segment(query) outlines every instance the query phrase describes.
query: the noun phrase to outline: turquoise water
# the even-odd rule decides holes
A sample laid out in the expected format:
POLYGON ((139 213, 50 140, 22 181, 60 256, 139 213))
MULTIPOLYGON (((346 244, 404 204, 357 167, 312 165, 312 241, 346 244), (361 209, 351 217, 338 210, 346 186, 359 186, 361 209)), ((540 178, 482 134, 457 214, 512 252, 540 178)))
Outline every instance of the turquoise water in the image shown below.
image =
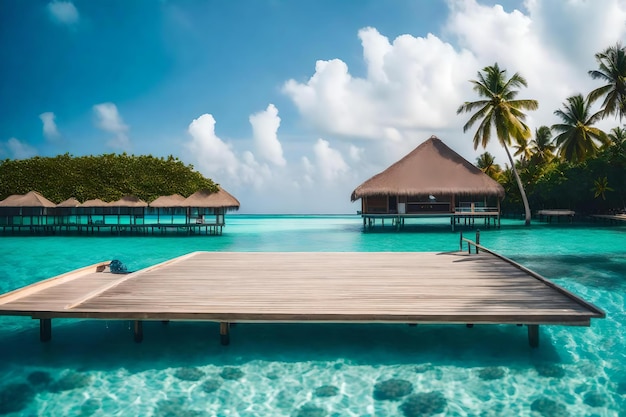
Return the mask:
MULTIPOLYGON (((481 243, 526 265, 605 310, 608 318, 593 321, 590 328, 543 326, 540 331, 541 346, 530 350, 525 328, 513 326, 437 326, 305 324, 239 324, 231 330, 231 346, 220 346, 217 325, 212 323, 145 323, 143 344, 133 343, 131 323, 125 321, 53 320, 53 342, 42 345, 38 340, 38 321, 20 317, 0 317, 0 414, 32 416, 309 416, 626 416, 626 302, 626 225, 538 224, 526 229, 520 222, 504 221, 502 229, 481 230, 481 243)), ((458 249, 459 235, 450 231, 446 221, 415 226, 419 233, 363 233, 358 216, 229 216, 222 237, 0 237, 0 292, 4 292, 104 259, 120 259, 133 271, 195 250, 244 251, 446 251, 458 249)), ((472 238, 475 232, 466 229, 465 235, 472 238)))

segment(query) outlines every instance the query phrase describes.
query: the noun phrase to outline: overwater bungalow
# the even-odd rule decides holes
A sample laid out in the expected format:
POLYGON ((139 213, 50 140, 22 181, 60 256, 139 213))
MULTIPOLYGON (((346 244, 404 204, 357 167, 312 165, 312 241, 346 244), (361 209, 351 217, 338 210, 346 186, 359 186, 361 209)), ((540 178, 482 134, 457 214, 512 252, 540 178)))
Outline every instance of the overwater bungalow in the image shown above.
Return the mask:
POLYGON ((56 217, 58 226, 64 227, 67 232, 71 226, 79 223, 78 208, 81 203, 76 198, 72 197, 56 205, 55 212, 56 217))
POLYGON ((117 223, 120 225, 144 225, 145 209, 149 204, 135 196, 129 195, 130 196, 125 196, 116 201, 109 203, 109 207, 113 208, 113 212, 117 213, 117 223))
POLYGON ((188 217, 190 221, 201 226, 205 226, 205 230, 209 233, 216 234, 221 234, 223 226, 225 225, 224 216, 226 212, 239 209, 240 205, 239 201, 233 196, 219 186, 218 192, 212 193, 207 190, 200 190, 187 198, 184 202, 184 206, 188 208, 188 217))
POLYGON ((1 201, 0 202, 0 225, 3 231, 8 229, 12 231, 21 231, 22 229, 33 230, 44 230, 54 225, 54 220, 51 216, 56 205, 36 191, 31 191, 22 195, 12 195, 1 201))
POLYGON ((186 198, 178 194, 175 194, 167 196, 161 196, 149 203, 146 213, 145 224, 164 224, 166 225, 187 224, 187 210, 184 204, 186 198))
POLYGON ((134 196, 126 196, 114 202, 106 202, 99 199, 88 200, 81 204, 77 199, 71 198, 57 205, 34 191, 24 195, 13 195, 0 202, 0 232, 18 233, 26 231, 33 233, 53 233, 60 232, 93 233, 108 232, 115 234, 129 233, 133 234, 164 233, 207 234, 220 235, 225 224, 225 212, 239 209, 239 201, 220 187, 217 192, 212 193, 207 190, 200 190, 187 198, 177 195, 159 197, 150 204, 134 196))
POLYGON ((432 136, 400 160, 358 186, 351 195, 352 202, 361 199, 361 208, 359 212, 363 219, 364 228, 374 227, 379 219, 383 227, 386 223, 399 229, 404 226, 407 219, 430 217, 449 217, 452 230, 458 223, 474 224, 476 219, 482 219, 485 225, 500 225, 500 203, 505 193, 501 185, 450 148, 436 137, 432 136))

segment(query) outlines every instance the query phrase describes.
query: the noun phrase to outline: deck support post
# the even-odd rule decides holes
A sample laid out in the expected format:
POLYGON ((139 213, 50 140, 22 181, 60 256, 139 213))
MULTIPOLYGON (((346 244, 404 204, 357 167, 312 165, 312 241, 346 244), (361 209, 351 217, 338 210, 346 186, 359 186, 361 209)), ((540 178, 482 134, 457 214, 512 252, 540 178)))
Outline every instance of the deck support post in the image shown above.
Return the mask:
POLYGON ((141 343, 143 340, 143 324, 141 320, 138 320, 134 321, 134 341, 137 343, 141 343))
MULTIPOLYGON (((476 244, 479 245, 480 243, 480 231, 481 230, 477 229, 476 234, 476 244)), ((479 250, 478 246, 475 246, 476 255, 477 253, 478 255, 479 250)))
POLYGON ((47 342, 51 340, 51 319, 40 319, 40 341, 43 342, 47 342))
POLYGON ((529 345, 533 348, 537 348, 539 345, 539 326, 537 325, 529 325, 531 324, 527 325, 528 329, 528 333, 529 345))
POLYGON ((229 345, 230 341, 230 327, 228 322, 220 322, 220 341, 223 346, 229 345))

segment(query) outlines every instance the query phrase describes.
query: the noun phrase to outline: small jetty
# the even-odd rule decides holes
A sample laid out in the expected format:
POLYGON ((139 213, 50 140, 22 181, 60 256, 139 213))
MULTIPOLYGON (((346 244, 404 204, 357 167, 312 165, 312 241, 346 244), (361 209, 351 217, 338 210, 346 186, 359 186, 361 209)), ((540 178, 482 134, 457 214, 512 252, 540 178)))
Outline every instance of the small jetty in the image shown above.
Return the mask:
POLYGON ((592 218, 599 219, 613 223, 615 223, 626 222, 626 213, 622 213, 618 214, 610 214, 596 215, 592 215, 592 218))
POLYGON ((537 211, 537 216, 539 217, 539 221, 543 221, 545 219, 546 222, 551 223, 554 217, 555 218, 560 221, 561 218, 565 218, 572 222, 575 215, 575 211, 568 209, 543 209, 537 211))
POLYGON ((134 321, 134 339, 138 342, 143 339, 143 321, 208 321, 220 323, 221 344, 229 344, 232 323, 326 322, 346 323, 462 324, 470 327, 476 324, 507 324, 527 326, 530 346, 539 346, 539 325, 589 326, 591 319, 606 317, 603 311, 524 267, 472 241, 460 238, 461 247, 467 243, 467 249, 452 252, 342 253, 289 253, 195 252, 130 274, 120 275, 111 273, 108 262, 103 262, 27 286, 0 296, 0 315, 29 316, 40 321, 40 340, 51 340, 51 319, 80 318, 134 321))

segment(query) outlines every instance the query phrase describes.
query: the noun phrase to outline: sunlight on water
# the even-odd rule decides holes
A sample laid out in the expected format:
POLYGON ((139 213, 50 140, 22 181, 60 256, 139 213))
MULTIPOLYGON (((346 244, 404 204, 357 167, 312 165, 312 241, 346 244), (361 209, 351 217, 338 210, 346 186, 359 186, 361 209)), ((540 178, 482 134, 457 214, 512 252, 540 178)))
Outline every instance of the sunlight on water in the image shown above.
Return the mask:
MULTIPOLYGON (((502 229, 481 230, 481 243, 542 274, 606 311, 607 319, 593 321, 590 328, 542 326, 540 349, 528 349, 526 329, 518 326, 436 326, 308 324, 239 324, 232 330, 230 347, 220 347, 216 323, 145 323, 143 344, 133 343, 131 323, 126 321, 54 320, 52 343, 38 343, 38 322, 24 317, 0 317, 0 415, 49 416, 311 416, 626 416, 626 226, 565 224, 522 226, 520 222, 504 221, 502 229)), ((363 233, 361 220, 356 216, 229 216, 222 237, 0 237, 0 292, 4 292, 101 260, 120 259, 133 271, 193 251, 451 251, 459 248, 459 236, 445 222, 417 224, 412 233, 385 231, 363 233)), ((465 236, 473 238, 476 232, 465 228, 465 236)))

